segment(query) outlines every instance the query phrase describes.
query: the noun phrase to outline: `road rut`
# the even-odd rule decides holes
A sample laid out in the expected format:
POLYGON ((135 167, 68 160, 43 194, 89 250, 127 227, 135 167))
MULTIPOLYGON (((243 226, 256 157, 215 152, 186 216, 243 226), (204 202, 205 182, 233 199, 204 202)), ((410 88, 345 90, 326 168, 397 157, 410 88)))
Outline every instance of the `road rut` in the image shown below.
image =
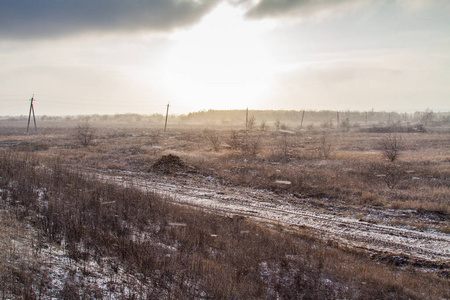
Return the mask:
POLYGON ((305 205, 299 205, 297 198, 291 195, 281 195, 265 190, 224 185, 214 178, 193 175, 181 176, 168 176, 143 173, 113 172, 103 172, 95 171, 96 176, 102 180, 119 184, 132 186, 166 195, 174 202, 221 214, 245 216, 261 222, 275 224, 293 229, 300 227, 310 228, 317 237, 336 242, 344 246, 366 250, 372 253, 383 254, 400 257, 419 264, 449 268, 450 264, 450 234, 434 231, 422 231, 402 227, 379 224, 364 221, 354 218, 316 211, 305 205))

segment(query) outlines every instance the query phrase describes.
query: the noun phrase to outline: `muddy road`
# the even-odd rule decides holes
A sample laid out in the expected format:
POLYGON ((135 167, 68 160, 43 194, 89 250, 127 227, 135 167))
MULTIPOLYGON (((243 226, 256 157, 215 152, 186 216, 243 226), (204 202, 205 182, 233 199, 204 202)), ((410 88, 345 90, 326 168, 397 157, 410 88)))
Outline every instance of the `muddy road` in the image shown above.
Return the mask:
POLYGON ((404 262, 413 263, 417 266, 446 269, 450 269, 450 234, 434 231, 423 231, 409 227, 387 225, 371 221, 367 222, 360 219, 330 211, 326 212, 316 209, 308 204, 308 199, 300 199, 292 195, 281 195, 265 190, 224 185, 214 178, 188 174, 184 176, 169 176, 150 173, 102 172, 90 170, 97 178, 107 182, 138 187, 144 190, 153 191, 166 196, 174 202, 211 212, 229 215, 241 215, 266 224, 281 226, 294 230, 300 228, 308 228, 310 233, 319 238, 337 243, 342 246, 360 249, 381 257, 387 257, 395 263, 400 264, 404 262))

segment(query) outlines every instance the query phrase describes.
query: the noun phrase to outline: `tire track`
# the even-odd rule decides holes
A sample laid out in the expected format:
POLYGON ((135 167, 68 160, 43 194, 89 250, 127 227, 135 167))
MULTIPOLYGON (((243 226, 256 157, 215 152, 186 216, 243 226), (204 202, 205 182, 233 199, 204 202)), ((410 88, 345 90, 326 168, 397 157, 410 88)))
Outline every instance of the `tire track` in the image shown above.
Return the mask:
POLYGON ((398 227, 371 223, 351 218, 316 212, 289 204, 293 197, 276 195, 268 191, 248 188, 224 186, 215 181, 200 177, 190 178, 185 178, 136 174, 127 174, 113 175, 96 171, 97 178, 109 182, 114 182, 118 184, 135 186, 148 191, 152 191, 170 196, 173 202, 198 208, 212 212, 229 215, 242 215, 262 222, 286 226, 291 228, 306 227, 314 231, 323 238, 334 241, 342 245, 367 250, 373 252, 405 256, 413 261, 448 267, 450 263, 450 235, 438 232, 426 232, 398 227))

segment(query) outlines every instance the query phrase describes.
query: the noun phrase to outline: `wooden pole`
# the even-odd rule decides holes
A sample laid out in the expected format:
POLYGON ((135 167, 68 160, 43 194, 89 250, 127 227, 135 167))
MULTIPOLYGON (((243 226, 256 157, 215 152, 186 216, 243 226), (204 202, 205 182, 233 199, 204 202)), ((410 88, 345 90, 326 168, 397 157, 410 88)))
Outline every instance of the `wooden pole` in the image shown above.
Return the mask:
POLYGON ((248 108, 247 106, 246 113, 246 133, 248 130, 248 108))
POLYGON ((304 121, 305 110, 303 110, 301 121, 300 129, 302 129, 303 119, 304 121))
POLYGON ((34 94, 33 96, 30 100, 30 107, 28 120, 27 127, 27 135, 29 132, 29 127, 31 118, 31 114, 33 114, 33 118, 35 129, 36 133, 37 132, 37 128, 35 115, 33 102, 34 100, 34 94))
POLYGON ((167 107, 165 121, 164 132, 166 132, 168 118, 169 104, 167 104, 167 107))
POLYGON ((32 98, 31 97, 30 106, 28 119, 27 126, 27 135, 29 132, 29 127, 31 115, 32 110, 32 106, 34 94, 32 98))
POLYGON ((33 118, 35 129, 36 133, 37 131, 36 119, 35 117, 34 106, 32 102, 31 109, 32 107, 33 118))

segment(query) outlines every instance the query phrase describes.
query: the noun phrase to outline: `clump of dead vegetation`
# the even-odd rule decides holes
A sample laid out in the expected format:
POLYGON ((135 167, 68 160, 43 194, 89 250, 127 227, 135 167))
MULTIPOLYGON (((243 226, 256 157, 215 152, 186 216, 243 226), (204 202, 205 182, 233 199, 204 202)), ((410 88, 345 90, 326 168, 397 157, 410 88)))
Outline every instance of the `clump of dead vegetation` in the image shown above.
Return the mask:
POLYGON ((167 154, 169 155, 164 155, 157 160, 151 167, 150 171, 173 175, 187 173, 194 173, 195 169, 191 166, 187 165, 179 156, 171 154, 167 154))
POLYGON ((300 231, 296 234, 271 230, 250 222, 242 217, 213 215, 171 204, 154 193, 102 183, 84 174, 65 168, 58 159, 42 165, 35 157, 8 152, 0 152, 0 179, 2 218, 0 234, 14 243, 1 243, 0 293, 3 298, 95 298, 117 295, 127 298, 179 299, 184 298, 227 299, 298 299, 302 298, 325 299, 339 298, 354 299, 379 299, 448 298, 448 281, 429 274, 418 273, 408 269, 401 270, 375 263, 357 252, 347 252, 303 236, 300 231), (51 264, 39 262, 39 252, 48 252, 52 247, 62 249, 69 265, 76 266, 73 272, 68 271, 59 290, 52 284, 55 274, 51 264), (92 274, 91 265, 98 265, 107 275, 108 285, 95 287, 87 285, 83 278, 92 274), (31 252, 17 250, 19 241, 26 239, 30 245, 31 252), (30 225, 34 234, 27 234, 13 228, 23 228, 30 225))
POLYGON ((90 145, 94 140, 95 136, 95 129, 90 123, 86 121, 75 127, 73 135, 77 142, 84 147, 86 147, 90 145))

